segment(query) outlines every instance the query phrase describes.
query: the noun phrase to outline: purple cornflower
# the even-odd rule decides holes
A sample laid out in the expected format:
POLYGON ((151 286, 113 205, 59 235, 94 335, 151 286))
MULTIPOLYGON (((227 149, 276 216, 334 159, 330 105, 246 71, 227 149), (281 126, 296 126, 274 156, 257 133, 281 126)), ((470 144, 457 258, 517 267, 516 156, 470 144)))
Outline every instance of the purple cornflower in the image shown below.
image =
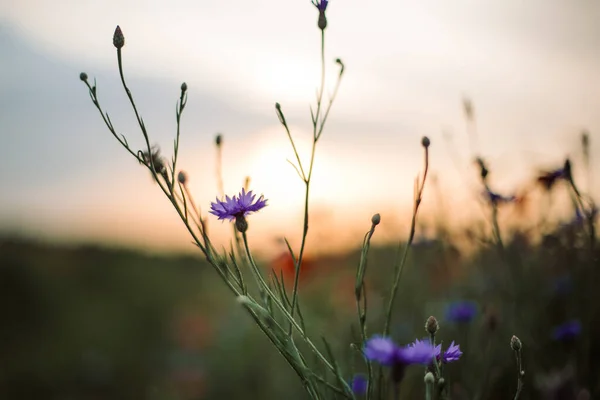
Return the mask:
MULTIPOLYGON (((453 340, 448 348, 447 348, 442 357, 442 362, 445 363, 456 361, 460 358, 463 353, 460 349, 460 345, 455 345, 453 340)), ((439 348, 437 356, 439 359, 439 355, 441 351, 441 345, 435 348, 438 349, 439 348)))
POLYGON ((237 196, 230 197, 226 196, 224 201, 217 198, 216 202, 211 202, 211 210, 208 212, 217 216, 219 220, 227 220, 232 221, 240 217, 244 217, 253 212, 258 211, 267 205, 267 201, 261 194, 260 198, 253 203, 254 199, 256 195, 252 194, 252 190, 246 193, 245 189, 242 189, 241 193, 237 196))
POLYGON ((471 321, 475 316, 477 312, 477 307, 475 303, 470 301, 460 301, 458 302, 454 302, 449 305, 446 311, 446 319, 452 322, 467 323, 471 321))
POLYGON ((361 396, 366 394, 368 386, 368 381, 364 374, 355 374, 352 380, 351 385, 352 391, 357 395, 361 396))
POLYGON ((364 354, 368 360, 375 361, 384 366, 391 366, 399 364, 405 365, 418 364, 429 364, 435 355, 435 348, 429 342, 417 340, 413 343, 406 346, 398 346, 389 338, 375 335, 365 343, 364 354))
POLYGON ((312 0, 312 3, 320 12, 324 12, 326 9, 328 5, 329 0, 312 0))
POLYGON ((581 334, 582 327, 579 320, 573 320, 562 324, 558 326, 553 329, 552 337, 558 341, 570 341, 574 339, 581 334))

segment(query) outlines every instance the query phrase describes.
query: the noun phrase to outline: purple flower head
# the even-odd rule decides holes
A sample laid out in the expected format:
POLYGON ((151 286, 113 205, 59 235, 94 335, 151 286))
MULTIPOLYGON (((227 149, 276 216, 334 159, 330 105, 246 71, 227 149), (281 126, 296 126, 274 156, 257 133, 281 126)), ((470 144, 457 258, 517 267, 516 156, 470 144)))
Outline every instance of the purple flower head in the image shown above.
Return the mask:
POLYGON ((551 190, 558 181, 562 179, 564 180, 568 180, 570 175, 570 162, 565 162, 565 165, 562 167, 554 170, 541 173, 537 178, 538 183, 543 186, 543 188, 547 190, 551 190))
POLYGON ((397 346, 391 339, 375 335, 365 343, 364 353, 367 359, 377 362, 382 365, 389 366, 419 364, 427 364, 431 362, 436 353, 436 349, 427 341, 422 341, 418 340, 406 346, 397 346))
POLYGON ((450 345, 446 350, 441 360, 445 363, 456 361, 460 358, 463 353, 460 349, 460 345, 455 345, 453 340, 450 345))
POLYGON ((582 327, 579 320, 573 320, 562 324, 554 328, 552 335, 553 338, 558 341, 569 341, 573 340, 581 334, 582 327))
POLYGON ((312 3, 320 12, 324 12, 326 9, 328 5, 329 0, 312 0, 312 3))
POLYGON ((253 202, 256 195, 252 194, 252 190, 246 193, 245 189, 242 189, 241 193, 237 196, 230 197, 226 196, 224 201, 217 198, 215 202, 211 202, 211 210, 208 212, 217 216, 219 220, 227 220, 232 221, 238 217, 246 216, 251 213, 258 211, 267 205, 267 201, 261 194, 260 198, 253 202))
POLYGON ((516 196, 504 196, 500 194, 494 192, 488 189, 486 189, 484 193, 484 196, 488 199, 491 204, 497 204, 510 203, 516 201, 516 196))
POLYGON ((475 316, 477 312, 477 306, 474 302, 468 301, 460 301, 458 302, 454 302, 449 305, 446 311, 446 319, 451 322, 466 323, 470 322, 475 316))
POLYGON ((361 396, 366 394, 368 386, 368 381, 364 374, 355 374, 352 380, 351 385, 352 391, 357 395, 361 396))
POLYGON ((433 359, 436 354, 436 348, 431 344, 429 340, 422 340, 416 339, 414 342, 403 348, 399 355, 404 364, 429 364, 433 359))
POLYGON ((391 339, 382 337, 378 335, 375 335, 365 343, 364 353, 367 359, 378 362, 383 365, 390 365, 394 363, 396 354, 398 348, 396 345, 391 339))

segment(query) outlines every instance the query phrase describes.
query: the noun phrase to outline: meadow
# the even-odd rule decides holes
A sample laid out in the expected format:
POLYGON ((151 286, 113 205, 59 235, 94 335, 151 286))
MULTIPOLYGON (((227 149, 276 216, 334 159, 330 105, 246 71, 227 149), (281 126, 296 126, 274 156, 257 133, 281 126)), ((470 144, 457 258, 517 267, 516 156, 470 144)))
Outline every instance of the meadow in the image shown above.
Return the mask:
MULTIPOLYGON (((139 398, 154 399, 184 399, 309 398, 293 372, 219 280, 206 261, 194 256, 159 256, 93 246, 67 247, 5 237, 1 242, 2 322, 0 395, 4 398, 91 399, 139 398)), ((496 246, 479 244, 477 250, 464 255, 447 235, 413 245, 403 277, 390 336, 404 344, 427 335, 424 322, 431 314, 438 317, 440 328, 438 338, 445 343, 455 339, 461 346, 463 357, 446 370, 452 399, 512 399, 517 388, 517 367, 509 339, 516 333, 523 344, 524 385, 522 399, 595 399, 600 393, 596 378, 600 372, 594 361, 600 350, 593 339, 599 331, 597 286, 598 249, 592 253, 582 224, 556 227, 535 244, 524 235, 508 237, 501 257, 496 246), (473 302, 474 314, 457 320, 447 307, 462 301, 473 302), (575 329, 556 328, 576 320, 575 329)), ((304 313, 308 332, 333 338, 332 344, 349 380, 354 372, 366 372, 362 359, 349 345, 361 345, 354 295, 355 274, 362 252, 358 251, 313 260, 300 281, 304 313)), ((371 249, 369 257, 369 327, 379 326, 384 318, 382 311, 397 249, 391 246, 371 249)), ((415 366, 409 370, 401 383, 401 399, 423 398, 423 369, 415 366)), ((262 269, 277 268, 289 274, 289 266, 276 259, 259 263, 262 269)))

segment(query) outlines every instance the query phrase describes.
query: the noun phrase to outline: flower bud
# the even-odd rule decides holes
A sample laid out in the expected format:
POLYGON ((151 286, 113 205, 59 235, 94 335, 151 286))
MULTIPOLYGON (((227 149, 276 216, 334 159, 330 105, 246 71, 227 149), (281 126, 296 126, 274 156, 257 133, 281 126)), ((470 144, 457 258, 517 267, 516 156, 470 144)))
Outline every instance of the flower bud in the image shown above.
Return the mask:
POLYGON ((427 320, 425 326, 426 331, 430 334, 433 335, 439 330, 439 324, 437 320, 434 316, 430 316, 427 320))
POLYGON ((179 171, 177 178, 179 183, 180 183, 183 185, 185 185, 187 181, 187 174, 183 171, 179 171))
POLYGON ((520 351, 522 347, 522 344, 520 340, 517 336, 513 335, 510 341, 511 348, 515 351, 520 351))
POLYGON ((424 379, 425 384, 433 384, 435 380, 434 375, 430 372, 429 372, 425 374, 424 379))
POLYGON ((424 148, 428 148, 430 145, 430 139, 426 136, 425 135, 422 139, 421 143, 424 148))
POLYGON ((221 134, 217 134, 217 136, 215 138, 215 143, 217 146, 221 146, 222 142, 222 136, 221 134))
POLYGON ((373 226, 377 226, 380 223, 381 219, 380 215, 381 214, 377 213, 372 216, 371 221, 373 226))
POLYGON ((114 46, 118 49, 120 49, 124 46, 125 42, 124 36, 119 26, 117 26, 114 33, 113 38, 113 42, 114 46))
POLYGON ((184 83, 186 82, 182 83, 181 87, 181 91, 184 92, 186 92, 188 88, 186 83, 184 83))
POLYGON ((80 80, 85 82, 86 80, 87 82, 88 76, 85 72, 81 72, 79 78, 80 76, 80 80))

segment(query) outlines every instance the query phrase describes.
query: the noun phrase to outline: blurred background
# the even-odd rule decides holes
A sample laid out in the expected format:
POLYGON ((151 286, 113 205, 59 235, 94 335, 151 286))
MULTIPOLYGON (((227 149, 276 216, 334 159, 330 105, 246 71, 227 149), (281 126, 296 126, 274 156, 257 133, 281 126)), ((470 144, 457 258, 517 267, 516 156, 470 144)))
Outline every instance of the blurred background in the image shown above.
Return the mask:
MULTIPOLYGON (((222 168, 225 193, 236 194, 249 176, 250 188, 269 199, 269 206, 250 218, 250 240, 263 268, 283 271, 289 282, 294 270, 281 238, 299 248, 302 230, 303 184, 287 161, 294 155, 273 107, 279 101, 305 160, 310 155, 310 111, 320 77, 318 13, 308 0, 208 2, 78 1, 0 0, 0 222, 0 398, 135 399, 307 398, 292 371, 231 297, 212 269, 201 258, 175 212, 148 175, 110 136, 78 75, 84 70, 97 83, 100 102, 134 149, 144 141, 120 83, 112 37, 116 24, 122 28, 126 43, 123 51, 125 75, 153 142, 170 158, 176 125, 173 111, 182 81, 187 83, 189 100, 183 116, 179 166, 188 173, 190 189, 204 215, 217 194, 215 135, 222 134, 222 168)), ((327 10, 326 49, 328 88, 333 91, 338 56, 347 65, 341 87, 317 151, 311 198, 311 223, 301 285, 304 312, 315 335, 328 334, 348 368, 348 376, 364 367, 348 343, 357 342, 354 285, 359 247, 374 212, 383 216, 375 234, 368 275, 370 331, 379 331, 398 243, 407 239, 412 211, 414 178, 423 171, 422 135, 431 139, 429 172, 414 245, 401 284, 392 336, 404 344, 424 335, 423 324, 430 314, 439 317, 443 341, 458 340, 465 358, 448 370, 454 399, 511 398, 516 387, 516 366, 508 342, 514 333, 525 343, 526 398, 599 398, 596 335, 600 329, 595 296, 599 263, 593 198, 598 199, 600 108, 600 2, 492 1, 363 2, 331 0, 327 10), (476 311, 468 321, 455 321, 446 309, 457 301, 470 301, 476 311), (494 235, 494 219, 503 238, 501 247, 494 235), (489 173, 482 181, 482 164, 489 173)), ((211 217, 207 220, 214 243, 229 247, 232 227, 211 217)), ((420 370, 403 381, 404 398, 421 397, 420 370)))

